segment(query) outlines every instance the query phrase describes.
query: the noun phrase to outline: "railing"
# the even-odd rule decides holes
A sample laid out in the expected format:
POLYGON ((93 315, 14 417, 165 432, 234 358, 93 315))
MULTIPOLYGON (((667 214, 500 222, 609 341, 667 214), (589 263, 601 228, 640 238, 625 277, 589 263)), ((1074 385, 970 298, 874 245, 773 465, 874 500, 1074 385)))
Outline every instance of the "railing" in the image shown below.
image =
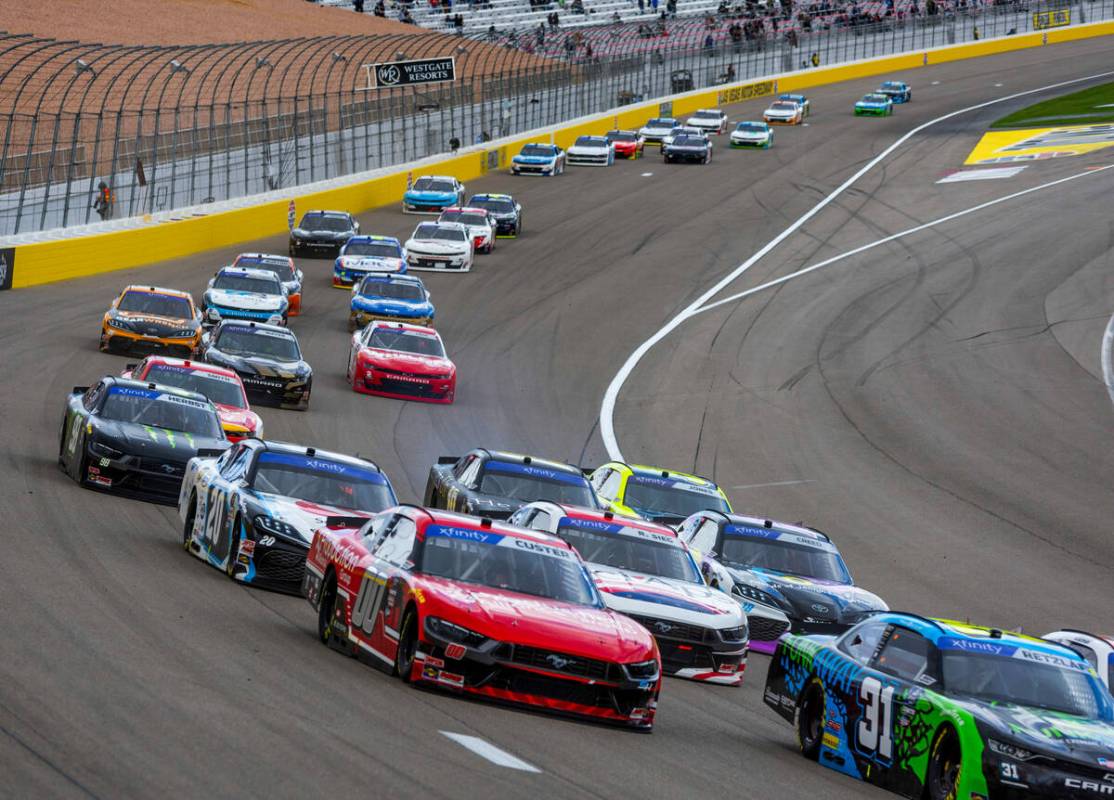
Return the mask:
POLYGON ((719 19, 714 30, 682 19, 663 36, 632 25, 579 29, 581 36, 553 36, 541 52, 527 42, 519 46, 433 33, 375 37, 353 36, 170 48, 91 45, 0 33, 0 235, 32 232, 181 208, 244 196, 410 161, 490 138, 537 128, 623 104, 757 76, 1033 30, 1035 12, 1066 11, 1069 24, 1114 18, 1114 1, 998 5, 923 16, 892 17, 881 22, 819 20, 808 31, 799 26, 733 39, 728 30, 734 19, 719 19), (458 81, 425 88, 367 89, 366 63, 451 54, 456 57, 458 81))

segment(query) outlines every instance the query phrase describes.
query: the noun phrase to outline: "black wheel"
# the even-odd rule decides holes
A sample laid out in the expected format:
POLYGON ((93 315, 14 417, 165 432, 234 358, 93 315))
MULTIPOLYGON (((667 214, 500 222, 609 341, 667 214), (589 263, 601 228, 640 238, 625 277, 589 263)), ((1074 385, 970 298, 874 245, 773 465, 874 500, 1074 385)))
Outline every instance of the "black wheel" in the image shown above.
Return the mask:
POLYGON ((57 463, 59 467, 64 473, 68 473, 65 456, 65 450, 67 427, 67 415, 64 413, 61 428, 57 463))
POLYGON ((335 575, 329 574, 322 586, 321 593, 319 600, 318 633, 319 640, 326 645, 330 645, 337 632, 336 620, 340 610, 337 605, 339 598, 336 582, 335 575))
POLYGON ((822 685, 818 679, 814 678, 805 686, 798 709, 797 730, 798 745, 802 755, 811 760, 818 760, 825 720, 825 693, 822 685))
POLYGON ((234 579, 235 573, 236 558, 238 554, 238 547, 239 537, 237 533, 240 526, 240 518, 237 516, 232 527, 227 532, 228 542, 226 550, 226 561, 225 572, 230 579, 234 579))
POLYGON ((403 681, 409 683, 411 679, 411 674, 418 643, 417 621, 415 613, 412 608, 406 611, 402 623, 395 663, 396 672, 403 681))
POLYGON ((182 538, 182 546, 188 553, 193 530, 195 523, 197 500, 196 495, 192 495, 190 499, 185 520, 183 527, 182 538))
POLYGON ((931 748, 926 777, 928 800, 956 800, 961 777, 962 761, 960 745, 952 728, 944 727, 938 733, 931 748))

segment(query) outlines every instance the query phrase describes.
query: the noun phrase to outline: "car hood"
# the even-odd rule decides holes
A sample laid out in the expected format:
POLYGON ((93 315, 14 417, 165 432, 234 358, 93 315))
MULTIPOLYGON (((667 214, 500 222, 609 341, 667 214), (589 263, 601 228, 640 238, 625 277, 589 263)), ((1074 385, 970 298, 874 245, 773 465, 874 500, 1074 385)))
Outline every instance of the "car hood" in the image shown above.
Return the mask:
POLYGON ((593 659, 624 663, 648 660, 653 657, 656 649, 650 634, 633 620, 609 610, 583 606, 486 587, 421 575, 417 582, 426 598, 424 613, 443 618, 496 640, 593 659))
POLYGON ((799 111, 793 110, 772 109, 768 109, 764 112, 766 116, 777 117, 792 117, 797 115, 799 111))
POLYGON ((1059 712, 1016 705, 950 696, 951 700, 971 713, 987 737, 1004 739, 1030 749, 1090 766, 1111 769, 1112 759, 1111 754, 1114 750, 1114 723, 1108 721, 1092 720, 1059 712))
POLYGON ((756 139, 766 139, 769 135, 769 131, 741 131, 737 130, 732 132, 731 138, 756 139))
POLYGON ((363 272, 378 272, 391 273, 400 272, 404 265, 403 258, 368 256, 345 255, 337 258, 334 264, 342 269, 363 272))
POLYGON ((885 107, 888 103, 880 101, 867 101, 861 100, 856 103, 856 106, 861 107, 885 107))
POLYGON ((215 404, 217 409, 218 415, 222 423, 236 425, 251 429, 259 423, 260 419, 256 413, 249 410, 234 407, 221 404, 215 404))
POLYGON ((669 149, 681 151, 702 152, 708 150, 708 145, 698 144, 685 144, 671 143, 667 145, 669 149))
POLYGON ((256 375, 286 379, 290 379, 308 376, 311 370, 308 364, 303 361, 279 361, 257 356, 232 355, 216 349, 212 349, 205 354, 206 360, 232 369, 242 375, 256 375))
POLYGON ((468 252, 470 245, 465 242, 449 242, 442 240, 427 240, 409 239, 406 244, 407 251, 428 254, 457 255, 468 252))
POLYGON ((361 354, 366 356, 376 365, 420 375, 444 374, 453 370, 453 364, 449 359, 416 355, 394 351, 389 351, 370 348, 362 348, 361 354))
POLYGON ((138 323, 146 325, 160 326, 175 330, 193 327, 195 320, 188 318, 177 318, 158 316, 143 313, 120 311, 115 311, 114 316, 118 319, 133 323, 138 323))
POLYGON ((546 164, 554 162, 557 156, 531 156, 515 155, 513 161, 517 163, 534 164, 546 164))
POLYGON ((407 199, 422 201, 455 201, 458 195, 454 192, 435 192, 408 190, 404 196, 407 199))
POLYGON ((98 438, 133 456, 184 463, 196 455, 199 449, 225 450, 230 444, 226 439, 190 434, 142 424, 100 419, 97 424, 98 438))
POLYGON ((746 622, 740 605, 726 594, 700 583, 690 583, 597 564, 589 564, 589 569, 608 606, 622 613, 650 616, 715 628, 730 628, 742 626, 746 622))
POLYGON ((315 531, 325 527, 328 516, 336 516, 370 518, 375 512, 319 504, 304 500, 251 490, 249 494, 259 508, 258 513, 264 513, 293 527, 307 546, 311 541, 315 531))
POLYGON ((364 311, 377 314, 390 315, 424 316, 432 313, 433 307, 430 302, 408 301, 397 299, 371 298, 356 296, 352 298, 351 306, 352 310, 364 311))
POLYGON ((279 295, 264 294, 244 291, 211 288, 207 292, 209 301, 214 304, 235 308, 258 310, 280 310, 286 302, 286 299, 279 295))
POLYGON ((571 146, 566 153, 573 155, 600 155, 607 156, 610 148, 602 147, 571 146))
POLYGON ((706 119, 688 119, 684 125, 692 127, 717 128, 723 123, 720 120, 706 119))
POLYGON ((791 616, 814 621, 847 624, 858 619, 865 611, 887 610, 886 604, 877 596, 858 587, 819 579, 788 575, 774 571, 755 568, 749 569, 734 567, 728 567, 733 578, 740 583, 753 585, 786 602, 791 609, 791 616))
POLYGON ((662 136, 667 134, 672 130, 672 126, 668 128, 662 127, 644 127, 639 130, 640 135, 662 136))
POLYGON ((293 233, 295 237, 326 239, 348 239, 355 233, 351 230, 341 231, 322 230, 295 229, 293 233))

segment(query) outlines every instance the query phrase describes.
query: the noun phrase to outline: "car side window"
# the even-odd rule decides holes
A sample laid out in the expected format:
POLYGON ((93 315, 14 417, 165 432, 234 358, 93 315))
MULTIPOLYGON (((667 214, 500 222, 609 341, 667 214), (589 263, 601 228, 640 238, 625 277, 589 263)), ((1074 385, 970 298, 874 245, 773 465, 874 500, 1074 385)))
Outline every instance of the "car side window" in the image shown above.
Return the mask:
POLYGON ((396 515, 388 513, 381 513, 375 517, 364 527, 363 534, 363 540, 364 544, 369 550, 373 550, 377 541, 381 536, 391 522, 395 519, 396 515))
POLYGON ((398 515, 394 524, 386 533, 375 549, 375 556, 397 566, 401 567, 411 562, 416 538, 416 525, 412 520, 403 515, 398 515))
POLYGON ((617 470, 611 470, 597 490, 599 495, 609 500, 613 500, 618 497, 622 481, 622 474, 617 470))
POLYGON ((711 519, 704 518, 698 525, 695 531, 688 542, 691 549, 696 551, 703 556, 709 555, 714 552, 718 534, 719 526, 717 522, 711 519))
POLYGON ((467 455, 459 460, 452 470, 453 476, 459 480, 461 476, 467 469, 477 458, 475 455, 467 455))
POLYGON ((882 622, 865 622, 848 631, 839 642, 838 648, 861 664, 868 664, 873 657, 888 625, 882 622))
POLYGON ((913 682, 930 684, 935 683, 933 645, 921 635, 908 629, 895 626, 886 638, 872 665, 875 669, 898 678, 913 682))
POLYGON ((531 523, 537 513, 536 509, 525 507, 515 512, 508 520, 509 523, 520 527, 532 527, 531 523))
POLYGON ((536 530, 546 531, 550 531, 551 527, 551 518, 548 512, 540 509, 536 511, 531 523, 530 527, 536 530))
POLYGON ((469 488, 474 488, 483 462, 480 458, 474 458, 468 466, 461 474, 458 481, 463 485, 469 488))
POLYGON ((105 385, 102 380, 89 389, 83 397, 83 404, 87 410, 94 410, 105 392, 105 385))
POLYGON ((222 477, 229 481, 233 481, 243 479, 246 469, 252 451, 251 448, 240 446, 237 452, 230 456, 221 470, 222 477))

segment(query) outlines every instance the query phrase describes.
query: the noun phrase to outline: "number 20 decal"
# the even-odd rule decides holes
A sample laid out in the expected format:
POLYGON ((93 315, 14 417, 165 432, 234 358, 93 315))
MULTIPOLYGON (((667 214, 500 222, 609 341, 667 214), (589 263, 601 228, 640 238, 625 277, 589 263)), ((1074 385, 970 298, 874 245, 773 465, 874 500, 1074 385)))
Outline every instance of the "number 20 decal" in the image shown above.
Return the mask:
POLYGON ((862 749, 876 752, 881 758, 888 759, 892 757, 892 700, 895 686, 890 685, 883 687, 878 678, 868 677, 863 680, 860 692, 860 699, 863 710, 863 715, 858 724, 858 741, 862 749))

